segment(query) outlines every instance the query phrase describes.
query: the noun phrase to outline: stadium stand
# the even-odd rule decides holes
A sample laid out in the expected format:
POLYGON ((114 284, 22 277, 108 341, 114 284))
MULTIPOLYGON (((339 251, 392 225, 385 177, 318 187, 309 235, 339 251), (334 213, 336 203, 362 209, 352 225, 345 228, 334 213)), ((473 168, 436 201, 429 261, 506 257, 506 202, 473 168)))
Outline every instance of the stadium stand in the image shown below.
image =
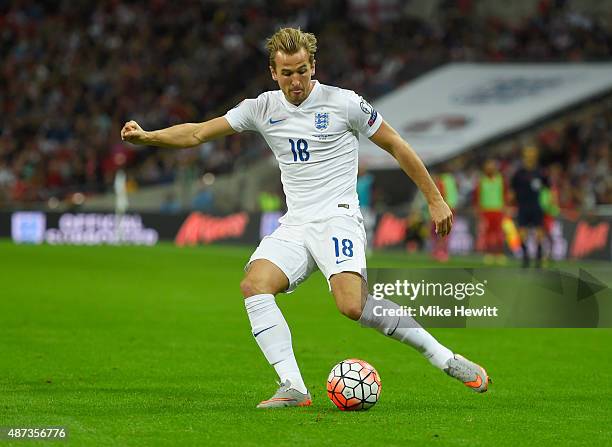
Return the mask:
MULTIPOLYGON (((376 2, 380 7, 373 9, 368 1, 183 1, 178 9, 176 3, 163 0, 103 3, 22 1, 0 3, 0 57, 0 206, 14 206, 66 198, 77 192, 93 195, 111 190, 116 169, 126 168, 130 190, 210 173, 218 176, 232 172, 243 176, 246 169, 269 155, 263 141, 252 135, 242 135, 178 153, 152 150, 137 151, 118 140, 119 128, 126 119, 136 119, 146 128, 158 128, 186 121, 198 121, 225 111, 243 98, 274 87, 268 75, 263 39, 281 24, 297 25, 316 33, 322 43, 318 56, 318 80, 355 90, 373 99, 447 61, 576 61, 609 59, 612 52, 612 31, 604 16, 576 11, 568 1, 541 1, 528 18, 501 18, 497 9, 481 10, 475 1, 439 1, 434 9, 420 15, 398 1, 376 2)), ((612 187, 610 183, 610 143, 612 139, 612 114, 609 104, 606 108, 538 136, 545 162, 560 171, 569 203, 612 203, 612 187)), ((462 160, 457 161, 467 177, 475 165, 462 160)))

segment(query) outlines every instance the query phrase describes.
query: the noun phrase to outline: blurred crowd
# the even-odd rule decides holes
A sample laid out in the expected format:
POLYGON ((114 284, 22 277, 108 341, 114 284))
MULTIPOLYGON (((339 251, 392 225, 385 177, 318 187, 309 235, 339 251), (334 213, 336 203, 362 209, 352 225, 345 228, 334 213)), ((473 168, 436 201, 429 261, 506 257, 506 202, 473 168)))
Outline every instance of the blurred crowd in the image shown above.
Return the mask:
POLYGON ((596 204, 612 204, 612 101, 608 100, 605 110, 588 116, 580 120, 573 120, 561 128, 552 127, 538 134, 537 144, 541 151, 541 163, 553 186, 558 190, 559 206, 563 209, 573 209, 592 210, 596 204))
POLYGON ((437 168, 438 173, 452 172, 456 180, 458 195, 457 204, 459 208, 472 206, 472 197, 482 171, 482 166, 487 159, 494 159, 507 184, 521 164, 521 154, 526 145, 532 146, 538 150, 538 164, 548 179, 554 191, 557 204, 564 212, 588 212, 593 210, 596 205, 612 204, 612 98, 608 98, 603 104, 577 118, 568 120, 546 127, 535 135, 534 141, 528 143, 515 141, 511 149, 497 154, 486 150, 467 153, 437 168))
MULTIPOLYGON (((407 13, 404 2, 391 0, 376 2, 385 7, 373 8, 371 2, 356 0, 330 1, 299 0, 285 1, 246 0, 229 2, 188 0, 177 2, 166 0, 95 2, 77 1, 38 2, 34 0, 0 1, 0 205, 63 198, 74 192, 97 193, 111 189, 116 169, 125 168, 130 187, 171 181, 184 169, 204 173, 223 174, 269 154, 262 140, 253 135, 236 136, 186 151, 136 150, 119 139, 120 126, 129 119, 135 119, 146 129, 166 127, 180 122, 199 121, 225 112, 242 99, 275 87, 268 73, 264 40, 280 26, 298 26, 317 34, 319 43, 317 79, 351 89, 373 98, 446 61, 571 60, 601 60, 612 55, 612 31, 596 18, 577 14, 562 1, 540 1, 531 18, 512 24, 501 18, 480 19, 473 14, 473 1, 445 0, 439 2, 438 20, 425 21, 407 13)), ((541 135, 543 145, 561 167, 562 178, 571 182, 567 200, 611 203, 609 185, 592 178, 595 170, 603 172, 601 157, 609 157, 611 113, 541 135), (583 185, 577 198, 575 184, 583 185)))

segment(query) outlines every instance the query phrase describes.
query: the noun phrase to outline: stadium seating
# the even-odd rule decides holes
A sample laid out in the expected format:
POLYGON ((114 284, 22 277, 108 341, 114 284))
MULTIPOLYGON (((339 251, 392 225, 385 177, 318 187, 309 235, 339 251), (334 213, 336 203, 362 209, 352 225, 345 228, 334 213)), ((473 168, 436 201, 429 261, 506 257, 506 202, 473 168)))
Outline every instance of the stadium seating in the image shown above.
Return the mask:
MULTIPOLYGON (((529 19, 511 21, 475 13, 471 2, 440 1, 435 20, 429 20, 390 0, 387 13, 367 11, 359 1, 301 2, 297 9, 284 2, 266 2, 269 7, 259 7, 258 2, 185 2, 178 13, 171 2, 116 2, 89 7, 86 3, 58 2, 10 2, 0 4, 0 57, 2 61, 0 105, 0 205, 13 206, 68 198, 75 192, 95 194, 111 190, 115 169, 126 168, 131 188, 172 181, 188 165, 199 175, 208 172, 220 175, 251 164, 269 153, 262 140, 255 136, 241 136, 180 153, 151 150, 136 151, 118 140, 120 126, 126 119, 136 119, 146 128, 157 128, 185 121, 201 120, 224 112, 243 98, 274 87, 267 73, 267 60, 261 41, 281 24, 299 25, 318 34, 321 44, 317 56, 319 81, 356 90, 373 99, 431 68, 448 61, 602 60, 612 55, 612 32, 593 15, 579 14, 561 2, 542 2, 529 19)), ((596 145, 581 150, 581 160, 588 164, 594 155, 603 152, 610 142, 610 114, 595 119, 606 126, 596 145)), ((609 188, 594 194, 596 203, 609 203, 610 195, 609 188)))

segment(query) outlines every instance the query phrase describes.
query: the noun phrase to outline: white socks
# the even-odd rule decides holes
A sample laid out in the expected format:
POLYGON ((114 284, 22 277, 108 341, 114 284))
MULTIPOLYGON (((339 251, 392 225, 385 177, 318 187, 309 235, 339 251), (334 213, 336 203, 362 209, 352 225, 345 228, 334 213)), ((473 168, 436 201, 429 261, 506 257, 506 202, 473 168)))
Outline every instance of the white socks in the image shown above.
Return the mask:
POLYGON ((267 360, 275 369, 280 379, 281 383, 287 380, 291 381, 291 387, 305 394, 307 390, 302 378, 292 349, 291 334, 288 326, 272 294, 259 294, 245 299, 245 305, 252 329, 253 335, 267 360))
POLYGON ((384 334, 413 347, 423 354, 433 365, 440 369, 444 369, 448 360, 453 357, 453 352, 438 342, 435 338, 419 325, 417 321, 410 317, 406 316, 388 316, 389 314, 394 315, 398 315, 397 311, 401 310, 400 306, 390 300, 382 299, 377 300, 370 295, 366 302, 359 322, 365 326, 373 328, 384 334), (385 310, 390 310, 393 312, 382 312, 385 310))
MULTIPOLYGON (((305 394, 307 390, 303 380, 293 352, 290 330, 272 294, 259 294, 245 299, 245 305, 252 329, 252 333, 268 362, 275 368, 281 382, 290 381, 292 387, 305 394)), ((405 316, 386 316, 398 314, 393 312, 385 313, 379 310, 384 309, 400 310, 400 306, 393 302, 385 299, 377 300, 369 295, 359 321, 365 326, 374 328, 385 335, 400 341, 413 347, 423 354, 433 365, 442 370, 447 366, 447 361, 453 357, 453 353, 441 344, 412 318, 405 316), (376 305, 381 307, 374 312, 376 305)))

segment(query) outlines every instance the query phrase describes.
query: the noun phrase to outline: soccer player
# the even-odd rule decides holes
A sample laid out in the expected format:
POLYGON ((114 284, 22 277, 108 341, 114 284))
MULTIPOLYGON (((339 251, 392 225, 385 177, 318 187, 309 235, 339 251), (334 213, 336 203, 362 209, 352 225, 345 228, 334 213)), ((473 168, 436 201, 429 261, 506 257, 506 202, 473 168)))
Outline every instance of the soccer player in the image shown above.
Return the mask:
POLYGON ((311 397, 303 381, 293 350, 290 330, 275 300, 275 294, 292 291, 318 267, 327 279, 339 311, 348 317, 419 350, 434 365, 479 393, 487 390, 489 379, 483 368, 450 351, 409 317, 376 316, 372 309, 376 304, 383 307, 376 314, 399 315, 383 309, 398 310, 400 306, 388 300, 374 300, 364 287, 366 238, 356 190, 358 163, 358 133, 363 134, 394 156, 403 170, 412 178, 428 201, 430 213, 439 235, 446 236, 452 228, 452 214, 421 161, 408 144, 390 127, 370 104, 354 92, 322 84, 312 79, 315 69, 316 37, 299 29, 283 28, 267 40, 271 78, 278 83, 279 90, 266 92, 253 99, 246 99, 222 116, 202 123, 187 123, 156 131, 145 131, 134 121, 127 122, 121 132, 122 139, 131 143, 173 148, 193 147, 213 139, 248 130, 259 132, 265 139, 279 163, 288 211, 280 220, 281 226, 272 234, 264 238, 247 263, 241 288, 253 335, 268 362, 274 367, 280 379, 280 387, 272 397, 259 403, 258 408, 268 408, 311 405, 311 397))
POLYGON ((503 253, 504 247, 504 232, 502 226, 504 215, 506 191, 503 177, 499 171, 497 166, 497 162, 493 159, 487 159, 483 166, 483 172, 479 179, 475 192, 475 205, 479 213, 479 235, 481 239, 485 253, 485 264, 489 264, 496 261, 504 265, 506 259, 503 253))

